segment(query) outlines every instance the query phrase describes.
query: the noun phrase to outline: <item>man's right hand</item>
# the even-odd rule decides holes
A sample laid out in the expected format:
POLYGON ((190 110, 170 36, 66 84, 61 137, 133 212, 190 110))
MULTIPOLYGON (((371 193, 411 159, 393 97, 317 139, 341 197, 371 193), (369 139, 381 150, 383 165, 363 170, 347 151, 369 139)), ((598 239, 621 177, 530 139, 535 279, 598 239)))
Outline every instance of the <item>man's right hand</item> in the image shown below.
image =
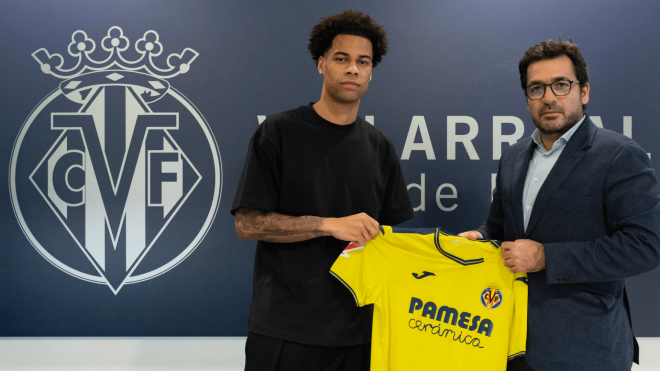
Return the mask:
POLYGON ((340 218, 323 218, 320 229, 330 235, 338 239, 350 242, 357 246, 363 246, 369 241, 377 236, 379 232, 379 223, 368 215, 364 213, 361 213, 340 218))
POLYGON ((463 232, 458 234, 459 237, 464 237, 474 241, 475 240, 482 238, 478 231, 472 230, 473 231, 469 231, 463 232))

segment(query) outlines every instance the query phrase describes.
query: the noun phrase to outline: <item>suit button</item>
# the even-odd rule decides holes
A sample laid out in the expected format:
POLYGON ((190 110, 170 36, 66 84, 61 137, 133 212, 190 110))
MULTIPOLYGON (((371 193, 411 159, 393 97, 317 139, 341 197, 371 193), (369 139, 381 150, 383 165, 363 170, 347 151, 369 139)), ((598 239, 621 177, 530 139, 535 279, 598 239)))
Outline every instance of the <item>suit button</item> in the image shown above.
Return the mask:
POLYGON ((580 277, 579 276, 575 276, 574 278, 574 282, 580 282, 580 277))

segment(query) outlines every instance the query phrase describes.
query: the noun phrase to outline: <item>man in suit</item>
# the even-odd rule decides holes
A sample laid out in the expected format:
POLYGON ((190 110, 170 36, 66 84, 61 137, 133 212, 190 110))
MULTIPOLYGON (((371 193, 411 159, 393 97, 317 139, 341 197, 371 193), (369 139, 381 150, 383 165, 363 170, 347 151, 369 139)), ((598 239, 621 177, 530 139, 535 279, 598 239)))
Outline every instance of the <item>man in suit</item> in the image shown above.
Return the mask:
POLYGON ((660 199, 654 171, 647 155, 635 142, 617 133, 596 127, 585 113, 590 90, 586 64, 577 46, 571 42, 545 41, 529 49, 519 63, 521 85, 525 93, 530 114, 536 128, 532 136, 511 146, 501 158, 489 216, 477 231, 464 232, 460 235, 473 239, 482 237, 502 241, 504 264, 514 272, 528 272, 529 285, 527 355, 509 364, 509 369, 530 370, 630 370, 633 360, 638 363, 638 347, 633 335, 624 279, 654 269, 660 262, 660 199))

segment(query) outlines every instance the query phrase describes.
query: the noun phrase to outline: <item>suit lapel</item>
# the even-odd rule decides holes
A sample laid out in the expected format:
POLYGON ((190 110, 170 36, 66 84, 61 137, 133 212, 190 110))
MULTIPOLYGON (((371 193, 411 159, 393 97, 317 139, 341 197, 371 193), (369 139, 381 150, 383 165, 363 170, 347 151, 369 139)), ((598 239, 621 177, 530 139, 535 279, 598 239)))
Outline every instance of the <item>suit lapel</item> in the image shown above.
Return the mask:
POLYGON ((533 153, 536 145, 534 141, 530 140, 529 144, 518 154, 515 165, 513 175, 513 190, 512 188, 513 211, 515 222, 515 224, 520 239, 524 234, 523 195, 526 176, 533 153))
POLYGON ((586 154, 586 149, 590 147, 597 129, 587 116, 585 120, 574 134, 566 145, 542 186, 536 198, 524 238, 529 236, 540 219, 555 193, 586 154))

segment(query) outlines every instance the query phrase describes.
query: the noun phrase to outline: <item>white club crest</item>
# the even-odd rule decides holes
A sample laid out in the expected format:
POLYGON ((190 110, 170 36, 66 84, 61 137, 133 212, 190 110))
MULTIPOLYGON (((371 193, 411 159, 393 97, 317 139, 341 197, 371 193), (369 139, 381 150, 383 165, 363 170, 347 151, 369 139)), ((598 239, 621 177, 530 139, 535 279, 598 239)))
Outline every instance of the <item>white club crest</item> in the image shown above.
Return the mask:
POLYGON ((181 262, 200 244, 215 216, 221 195, 222 175, 220 156, 215 139, 206 121, 193 104, 169 84, 168 79, 188 71, 198 52, 188 48, 169 55, 162 66, 156 59, 164 51, 156 31, 147 31, 133 46, 138 59, 128 59, 123 55, 131 46, 120 27, 111 27, 99 44, 108 55, 100 60, 91 57, 98 45, 83 31, 75 31, 68 46, 69 61, 42 48, 32 54, 44 73, 65 80, 31 112, 21 129, 12 153, 10 176, 12 205, 20 225, 32 245, 52 264, 75 277, 91 282, 107 284, 116 295, 125 284, 148 280, 166 272, 181 262))

